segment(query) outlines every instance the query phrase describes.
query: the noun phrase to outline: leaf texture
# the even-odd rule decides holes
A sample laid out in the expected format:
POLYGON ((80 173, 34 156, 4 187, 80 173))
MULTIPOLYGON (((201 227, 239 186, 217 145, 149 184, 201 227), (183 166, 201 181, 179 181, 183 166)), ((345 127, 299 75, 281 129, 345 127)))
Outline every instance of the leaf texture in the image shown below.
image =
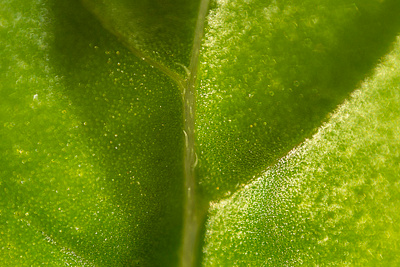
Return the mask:
POLYGON ((394 49, 374 72, 349 99, 337 109, 313 137, 294 149, 255 181, 230 197, 212 205, 210 218, 207 224, 206 243, 204 247, 204 266, 269 266, 332 265, 394 266, 399 265, 398 246, 400 239, 398 226, 400 219, 398 211, 400 203, 400 157, 400 127, 400 92, 399 87, 400 39, 398 38, 394 49))
POLYGON ((2 51, 1 124, 1 204, 1 263, 9 266, 70 264, 102 266, 117 265, 163 266, 177 264, 181 232, 183 204, 183 144, 181 98, 178 86, 158 70, 134 56, 110 34, 100 26, 96 19, 78 2, 70 1, 53 5, 44 1, 10 1, 1 6, 6 26, 2 30, 2 51))
POLYGON ((326 1, 322 3, 313 1, 240 1, 215 1, 215 5, 210 11, 200 63, 197 104, 197 147, 199 156, 198 177, 205 195, 210 195, 214 199, 234 191, 253 177, 258 175, 297 145, 310 136, 332 110, 345 99, 356 86, 374 67, 379 58, 387 52, 399 29, 400 21, 399 17, 400 5, 398 1, 386 1, 382 3, 375 1, 326 1))
POLYGON ((376 64, 390 50, 400 28, 400 2, 392 0, 345 1, 304 1, 214 0, 207 10, 208 1, 86 0, 57 1, 53 0, 15 1, 5 0, 0 7, 0 239, 0 262, 6 266, 66 265, 85 266, 191 266, 201 262, 206 266, 328 264, 397 264, 399 185, 399 145, 398 43, 377 69, 376 64), (203 252, 203 258, 194 256, 184 263, 186 241, 203 252), (197 220, 195 227, 187 227, 189 215, 197 220), (203 213, 211 205, 207 224, 203 213), (206 230, 205 244, 198 236, 206 230), (333 115, 328 114, 347 99, 333 115))

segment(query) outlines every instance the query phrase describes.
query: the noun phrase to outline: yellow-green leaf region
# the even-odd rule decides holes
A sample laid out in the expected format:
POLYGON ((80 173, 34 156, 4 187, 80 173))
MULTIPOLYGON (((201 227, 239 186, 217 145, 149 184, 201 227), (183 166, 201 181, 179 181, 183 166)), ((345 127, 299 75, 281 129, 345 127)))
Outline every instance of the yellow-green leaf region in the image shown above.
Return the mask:
POLYGON ((307 266, 315 265, 366 266, 399 266, 400 260, 398 249, 400 242, 400 178, 400 39, 398 39, 394 51, 387 55, 373 73, 331 117, 310 140, 306 140, 303 145, 293 150, 277 164, 266 171, 260 178, 228 198, 212 205, 211 215, 207 225, 206 242, 204 249, 204 266, 291 266, 303 264, 307 266))

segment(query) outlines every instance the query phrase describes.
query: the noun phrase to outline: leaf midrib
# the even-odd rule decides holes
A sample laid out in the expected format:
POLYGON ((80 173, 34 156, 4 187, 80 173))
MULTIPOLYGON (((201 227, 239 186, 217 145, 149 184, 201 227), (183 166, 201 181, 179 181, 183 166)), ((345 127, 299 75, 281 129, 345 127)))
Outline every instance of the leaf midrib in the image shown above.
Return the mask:
POLYGON ((185 203, 182 245, 180 253, 180 266, 185 267, 194 266, 197 258, 196 255, 199 250, 198 245, 201 240, 201 227, 208 209, 208 204, 198 200, 196 185, 196 179, 194 169, 197 162, 197 156, 195 150, 195 90, 199 61, 200 48, 204 30, 205 19, 208 11, 209 0, 201 0, 199 10, 198 17, 196 23, 190 62, 188 71, 189 76, 183 91, 184 119, 185 143, 184 168, 185 190, 185 203))
MULTIPOLYGON (((208 10, 209 0, 200 0, 198 15, 196 22, 192 47, 189 66, 187 67, 179 63, 175 63, 183 67, 186 73, 186 77, 183 77, 162 63, 148 56, 144 53, 130 44, 123 35, 112 26, 115 25, 102 16, 101 21, 102 26, 116 36, 123 45, 129 49, 132 54, 141 59, 173 80, 181 91, 183 106, 183 132, 185 140, 184 159, 183 165, 184 169, 184 188, 185 202, 183 214, 184 218, 181 245, 179 256, 179 264, 183 267, 190 267, 196 265, 197 255, 199 248, 198 246, 201 241, 201 230, 209 205, 206 201, 201 201, 197 193, 196 184, 196 179, 194 169, 197 162, 197 156, 195 152, 195 90, 199 61, 199 57, 204 28, 205 21, 208 10)), ((90 3, 83 1, 86 6, 90 3)))

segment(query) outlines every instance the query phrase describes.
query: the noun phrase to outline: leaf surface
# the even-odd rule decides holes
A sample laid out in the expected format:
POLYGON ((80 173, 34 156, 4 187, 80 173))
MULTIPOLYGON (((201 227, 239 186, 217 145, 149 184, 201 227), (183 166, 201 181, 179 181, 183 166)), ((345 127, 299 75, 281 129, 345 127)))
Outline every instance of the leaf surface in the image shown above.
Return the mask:
POLYGON ((153 266, 177 263, 181 232, 183 203, 183 144, 181 98, 179 90, 169 77, 134 56, 98 23, 78 2, 70 1, 55 5, 41 1, 10 1, 2 5, 3 22, 2 37, 1 137, 1 260, 4 265, 68 264, 105 266, 114 265, 124 266, 128 265, 153 266))
MULTIPOLYGON (((273 196, 255 193, 249 201, 241 196, 247 189, 229 196, 266 170, 287 170, 282 162, 271 168, 281 157, 316 131, 332 110, 343 101, 365 76, 369 77, 379 58, 387 52, 399 29, 399 1, 327 1, 318 4, 314 1, 213 1, 207 13, 207 1, 147 1, 75 0, 66 2, 49 0, 7 1, 0 6, 0 80, 0 149, 0 260, 4 265, 15 266, 47 265, 142 266, 192 266, 196 255, 185 263, 185 245, 191 243, 190 253, 202 245, 200 236, 205 218, 203 212, 213 200, 203 257, 205 265, 229 264, 229 259, 239 264, 264 263, 270 255, 277 256, 270 262, 321 259, 306 251, 294 255, 290 238, 269 235, 269 228, 262 228, 256 217, 245 218, 236 212, 255 203, 268 203, 273 196), (253 231, 264 238, 240 243, 240 238, 252 238, 253 231), (243 252, 253 255, 249 262, 242 257, 243 252), (215 246, 221 246, 228 254, 223 255, 215 246), (214 204, 225 196, 225 204, 214 204), (206 26, 199 23, 207 15, 206 26)), ((353 156, 354 171, 350 172, 347 161, 343 163, 349 173, 369 175, 374 168, 364 170, 364 161, 376 151, 382 170, 398 171, 394 156, 383 147, 397 153, 394 121, 398 120, 395 103, 398 94, 383 95, 367 84, 365 103, 375 96, 382 109, 375 105, 359 104, 360 112, 350 107, 347 115, 337 115, 329 125, 339 125, 336 132, 325 127, 318 133, 333 132, 338 138, 306 142, 305 147, 316 147, 299 153, 311 164, 324 149, 339 157, 343 146, 352 147, 348 134, 341 139, 340 132, 357 130, 365 152, 364 157, 353 156), (366 122, 361 130, 355 123, 339 123, 350 115, 356 121, 364 111, 376 120, 377 129, 366 122), (378 138, 375 143, 367 143, 367 133, 378 138), (383 105, 385 97, 392 102, 383 105), (395 141, 389 143, 391 132, 395 141)), ((325 221, 341 214, 342 210, 333 205, 329 210, 313 206, 296 211, 298 195, 292 194, 272 208, 270 204, 254 209, 254 214, 278 213, 268 224, 301 226, 308 243, 297 241, 296 246, 315 243, 313 231, 321 230, 316 226, 303 225, 291 216, 321 213, 325 221)), ((378 232, 385 226, 394 228, 397 217, 391 213, 398 207, 395 189, 377 191, 371 186, 362 191, 382 199, 376 203, 371 196, 365 196, 361 217, 368 222, 367 210, 381 207, 386 218, 368 228, 378 232), (383 194, 394 195, 393 202, 383 200, 383 194)), ((338 181, 329 184, 330 172, 317 175, 311 180, 298 178, 297 189, 309 192, 307 205, 322 203, 312 192, 335 192, 338 181)), ((339 248, 341 254, 362 255, 370 251, 376 259, 380 248, 372 246, 359 233, 341 240, 364 242, 355 249, 339 248)), ((268 188, 263 182, 249 187, 265 186, 261 191, 277 192, 291 181, 289 174, 268 188)), ((367 180, 374 185, 397 184, 383 174, 367 180)), ((301 177, 314 174, 291 155, 292 165, 300 164, 298 172, 301 177)), ((397 235, 389 230, 387 239, 380 239, 381 248, 395 243, 397 235)), ((329 249, 316 244, 315 253, 326 254, 328 263, 332 258, 329 249)), ((379 79, 384 88, 395 85, 390 75, 379 79)), ((396 262, 391 249, 387 262, 396 262)), ((346 229, 353 229, 354 216, 346 229)), ((342 234, 329 229, 322 233, 342 234)), ((340 173, 342 165, 334 165, 340 173)), ((344 256, 343 262, 353 262, 344 256)), ((268 173, 260 180, 267 181, 268 173)), ((375 213, 369 220, 375 222, 375 213)))
POLYGON ((312 138, 293 150, 254 182, 228 198, 212 205, 210 218, 207 225, 206 243, 204 249, 204 266, 250 265, 255 266, 334 265, 394 266, 399 264, 398 247, 400 237, 398 225, 400 221, 398 210, 400 203, 400 127, 400 86, 400 38, 398 38, 394 49, 375 70, 373 75, 365 81, 359 89, 352 93, 350 99, 340 106, 312 138))
POLYGON ((206 195, 211 195, 215 198, 235 190, 254 176, 259 174, 314 132, 330 111, 343 100, 370 71, 375 65, 378 59, 387 52, 399 29, 400 22, 398 14, 400 6, 398 1, 386 1, 382 3, 375 1, 325 1, 321 3, 313 1, 244 1, 215 1, 215 6, 211 9, 206 30, 203 49, 201 54, 197 104, 197 129, 199 162, 198 171, 199 180, 206 195))

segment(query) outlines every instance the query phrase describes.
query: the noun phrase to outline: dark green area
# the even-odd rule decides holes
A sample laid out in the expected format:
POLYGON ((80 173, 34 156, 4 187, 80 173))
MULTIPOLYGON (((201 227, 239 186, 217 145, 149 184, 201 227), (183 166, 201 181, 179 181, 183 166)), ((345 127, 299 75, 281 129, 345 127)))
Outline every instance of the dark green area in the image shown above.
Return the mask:
POLYGON ((197 149, 199 157, 198 174, 204 195, 210 198, 221 197, 259 174, 314 132, 332 109, 343 101, 359 82, 367 76, 381 57, 387 52, 400 28, 400 1, 387 1, 380 3, 374 0, 350 2, 343 1, 326 1, 317 4, 313 1, 255 1, 251 4, 246 1, 223 2, 215 4, 209 18, 202 54, 198 86, 197 114, 197 149))
POLYGON ((2 33, 7 44, 2 63, 9 64, 2 71, 2 106, 1 193, 3 222, 1 241, 3 263, 11 265, 51 262, 52 254, 58 255, 54 262, 77 262, 105 266, 175 266, 178 261, 178 253, 181 237, 183 202, 183 144, 181 100, 180 91, 169 78, 134 56, 100 25, 96 19, 77 1, 47 3, 37 2, 4 3, 3 12, 22 17, 13 22, 11 17, 8 27, 2 33))

